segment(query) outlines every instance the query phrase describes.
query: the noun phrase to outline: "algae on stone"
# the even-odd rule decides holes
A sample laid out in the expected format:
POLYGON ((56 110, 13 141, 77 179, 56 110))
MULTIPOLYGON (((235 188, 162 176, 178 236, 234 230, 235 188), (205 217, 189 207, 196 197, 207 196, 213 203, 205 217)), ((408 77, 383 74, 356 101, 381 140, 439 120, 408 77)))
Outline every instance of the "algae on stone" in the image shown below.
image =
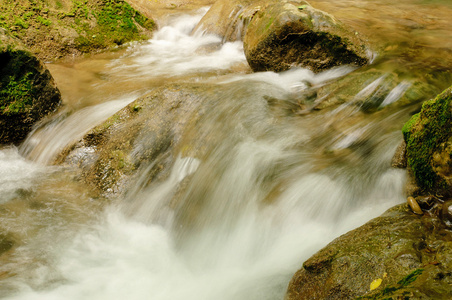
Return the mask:
POLYGON ((423 103, 421 112, 413 116, 404 126, 402 131, 407 147, 407 164, 412 169, 417 183, 424 191, 428 192, 435 191, 440 193, 450 189, 452 185, 452 164, 450 163, 452 139, 452 109, 451 105, 452 95, 452 88, 449 88, 434 99, 427 101, 423 103))
POLYGON ((30 131, 33 124, 55 110, 61 104, 61 96, 50 73, 45 67, 40 60, 31 53, 17 40, 8 35, 3 29, 0 33, 0 139, 0 144, 20 143, 30 131))
POLYGON ((155 26, 155 22, 135 10, 125 0, 102 0, 98 1, 90 0, 41 1, 37 0, 4 0, 4 4, 0 8, 0 26, 10 31, 12 35, 20 39, 41 59, 52 60, 70 55, 76 55, 123 44, 130 41, 147 39, 155 26))

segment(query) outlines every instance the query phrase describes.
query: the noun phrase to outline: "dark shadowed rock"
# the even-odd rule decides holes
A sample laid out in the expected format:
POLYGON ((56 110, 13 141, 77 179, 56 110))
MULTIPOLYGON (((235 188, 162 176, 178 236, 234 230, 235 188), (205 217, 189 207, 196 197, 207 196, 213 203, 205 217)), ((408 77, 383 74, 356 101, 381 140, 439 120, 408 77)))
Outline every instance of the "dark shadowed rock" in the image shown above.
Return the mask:
POLYGON ((9 36, 5 30, 0 30, 0 144, 20 143, 31 130, 33 124, 54 111, 61 104, 61 96, 50 73, 40 60, 31 53, 15 39, 9 36))

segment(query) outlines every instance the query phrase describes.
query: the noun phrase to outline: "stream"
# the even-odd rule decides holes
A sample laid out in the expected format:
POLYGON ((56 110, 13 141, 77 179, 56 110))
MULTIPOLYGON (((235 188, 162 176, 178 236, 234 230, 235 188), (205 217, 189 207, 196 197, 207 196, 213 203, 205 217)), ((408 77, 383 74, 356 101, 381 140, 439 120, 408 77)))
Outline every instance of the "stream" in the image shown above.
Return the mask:
MULTIPOLYGON (((419 107, 419 103, 397 107, 388 105, 398 101, 409 87, 409 81, 403 81, 388 91, 378 111, 365 113, 356 106, 345 103, 307 114, 299 104, 297 95, 332 83, 353 73, 355 69, 344 66, 316 74, 304 68, 295 68, 283 73, 250 73, 240 41, 223 43, 220 37, 192 31, 208 8, 204 8, 188 15, 178 14, 167 18, 151 40, 82 59, 48 65, 63 95, 64 106, 54 117, 39 125, 21 146, 0 148, 0 247, 10 250, 0 256, 0 298, 14 300, 101 300, 138 300, 217 299, 221 300, 282 299, 292 276, 310 256, 337 237, 379 215, 389 208, 404 201, 405 170, 391 168, 391 158, 402 139, 401 127, 419 107), (91 129, 137 98, 163 85, 182 82, 211 84, 212 98, 197 128, 192 129, 193 143, 202 143, 202 137, 209 137, 208 151, 201 157, 177 155, 165 179, 144 186, 146 173, 128 186, 126 192, 105 200, 94 195, 80 179, 80 171, 70 165, 52 165, 63 148, 78 141, 91 129), (172 202, 183 184, 184 188, 176 206, 172 202)), ((383 84, 385 77, 377 77, 365 83, 356 98, 375 93, 383 84)), ((387 69, 394 56, 378 61, 387 69)))

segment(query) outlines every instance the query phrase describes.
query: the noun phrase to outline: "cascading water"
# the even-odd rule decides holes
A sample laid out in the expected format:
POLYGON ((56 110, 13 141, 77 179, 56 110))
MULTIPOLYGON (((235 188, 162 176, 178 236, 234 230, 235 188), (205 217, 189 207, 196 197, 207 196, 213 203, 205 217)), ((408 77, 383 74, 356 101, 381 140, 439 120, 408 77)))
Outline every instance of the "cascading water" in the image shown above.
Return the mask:
MULTIPOLYGON (((326 84, 353 71, 345 66, 316 75, 305 69, 296 69, 283 73, 229 74, 234 67, 243 70, 245 63, 240 42, 222 44, 215 36, 188 35, 201 16, 179 18, 159 31, 148 44, 131 46, 123 56, 105 65, 106 81, 97 85, 106 88, 121 81, 134 82, 133 87, 141 91, 164 78, 177 78, 172 80, 209 81, 217 91, 192 134, 209 141, 207 154, 201 158, 178 155, 166 180, 146 185, 146 171, 131 185, 123 197, 102 208, 77 181, 78 175, 68 168, 42 165, 52 161, 61 149, 82 136, 90 128, 130 101, 130 95, 117 101, 83 109, 66 118, 61 116, 36 130, 21 148, 21 153, 35 162, 25 161, 14 147, 0 151, 2 202, 12 202, 5 209, 16 214, 0 213, 0 225, 21 240, 0 268, 0 296, 9 299, 49 300, 58 299, 138 299, 282 299, 291 276, 311 254, 339 235, 361 224, 403 200, 404 171, 390 168, 391 157, 401 137, 399 132, 401 116, 407 117, 407 112, 390 112, 364 118, 349 112, 347 106, 321 114, 300 116, 296 95, 310 87, 326 84), (42 192, 50 188, 57 190, 49 194, 42 192)), ((384 105, 397 101, 406 87, 402 83, 387 96, 384 105)), ((359 96, 376 90, 383 79, 376 79, 359 96)))

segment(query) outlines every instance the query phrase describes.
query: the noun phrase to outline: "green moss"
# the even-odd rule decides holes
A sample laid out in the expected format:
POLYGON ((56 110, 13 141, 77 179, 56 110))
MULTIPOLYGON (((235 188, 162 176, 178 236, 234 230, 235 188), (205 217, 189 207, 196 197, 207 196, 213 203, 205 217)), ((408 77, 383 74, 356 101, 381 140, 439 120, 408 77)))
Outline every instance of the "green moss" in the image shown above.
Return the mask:
POLYGON ((26 22, 34 13, 30 11, 25 13, 24 12, 23 18, 26 22))
POLYGON ((20 17, 16 17, 14 21, 14 25, 17 26, 21 27, 25 29, 27 29, 29 26, 30 25, 21 18, 20 17))
POLYGON ((117 114, 115 114, 107 119, 103 124, 98 127, 100 127, 99 130, 101 131, 105 130, 109 128, 119 121, 120 119, 119 115, 117 114))
POLYGON ((11 115, 26 112, 28 108, 32 105, 34 97, 34 85, 33 81, 34 75, 31 71, 31 67, 36 61, 32 58, 28 52, 14 49, 8 46, 0 55, 0 110, 2 114, 11 115))
POLYGON ((27 73, 22 76, 18 77, 14 75, 9 77, 6 84, 4 82, 0 91, 0 108, 3 114, 10 115, 25 112, 27 107, 31 106, 33 102, 33 92, 32 73, 27 73))
POLYGON ((452 118, 451 109, 452 89, 448 89, 435 99, 427 101, 423 104, 421 112, 417 115, 413 116, 404 126, 402 130, 407 147, 407 163, 412 169, 418 185, 426 190, 441 189, 445 188, 446 183, 436 175, 431 165, 433 153, 439 148, 441 144, 447 141, 451 134, 452 118))
POLYGON ((77 49, 83 52, 89 52, 93 48, 104 48, 111 44, 121 45, 132 40, 138 40, 142 38, 136 24, 150 30, 154 29, 155 23, 137 12, 128 4, 121 0, 102 0, 103 4, 98 7, 94 7, 87 10, 88 6, 82 3, 77 3, 75 11, 70 13, 76 16, 82 15, 86 18, 91 15, 96 19, 97 27, 91 28, 86 24, 82 24, 83 31, 87 33, 76 40, 77 49))
POLYGON ((13 30, 12 34, 20 39, 27 40, 28 36, 33 35, 33 31, 23 29, 34 28, 43 33, 48 32, 56 27, 71 27, 80 35, 72 44, 81 52, 90 52, 94 50, 107 48, 116 45, 120 45, 133 40, 140 40, 148 38, 141 29, 153 30, 155 26, 154 21, 147 18, 136 11, 127 3, 123 0, 72 0, 67 3, 60 1, 46 1, 24 0, 17 1, 5 0, 5 5, 0 6, 0 26, 13 30))
POLYGON ((36 19, 42 24, 46 26, 50 26, 52 23, 51 21, 40 16, 37 16, 36 19))
POLYGON ((410 132, 414 125, 418 122, 420 114, 419 113, 414 115, 413 115, 407 123, 405 123, 402 129, 402 132, 405 140, 407 140, 410 132))
POLYGON ((126 165, 126 160, 124 152, 120 150, 115 150, 111 153, 111 157, 110 158, 113 162, 114 168, 118 170, 123 169, 126 165))
POLYGON ((142 108, 143 107, 139 105, 135 105, 131 107, 129 108, 131 108, 131 112, 139 112, 142 108))
POLYGON ((418 276, 422 274, 424 270, 422 269, 416 269, 411 273, 406 276, 401 280, 398 282, 396 283, 401 287, 405 287, 407 286, 416 280, 418 276))

